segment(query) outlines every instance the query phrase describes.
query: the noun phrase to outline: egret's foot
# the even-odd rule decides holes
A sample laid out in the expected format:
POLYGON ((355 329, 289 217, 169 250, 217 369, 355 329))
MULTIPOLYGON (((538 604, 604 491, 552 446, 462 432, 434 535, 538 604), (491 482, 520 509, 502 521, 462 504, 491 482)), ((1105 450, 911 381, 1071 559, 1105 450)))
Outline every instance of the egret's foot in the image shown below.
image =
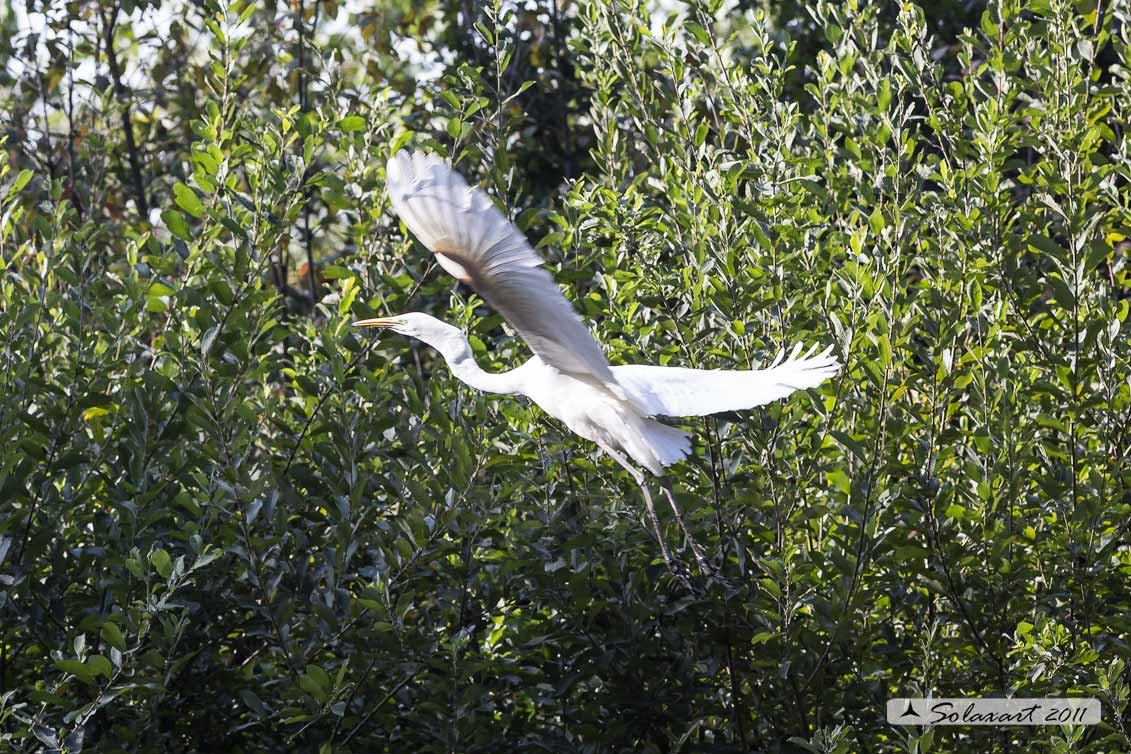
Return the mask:
POLYGON ((708 578, 708 585, 716 584, 721 587, 724 591, 730 594, 736 594, 739 590, 738 586, 726 577, 722 575, 721 571, 716 569, 708 578))
POLYGON ((689 591, 697 595, 701 596, 703 591, 701 587, 696 587, 691 580, 691 573, 683 561, 677 558, 674 558, 667 563, 668 569, 672 576, 685 588, 689 591))
POLYGON ((660 483, 676 518, 684 534, 688 545, 692 551, 702 576, 710 577, 717 572, 709 562, 703 550, 698 543, 687 526, 682 513, 677 503, 669 481, 666 477, 660 477, 660 483))
POLYGON ((695 591, 702 596, 712 589, 719 588, 728 593, 733 594, 739 591, 735 583, 723 575, 720 569, 705 559, 698 561, 698 572, 696 580, 697 587, 695 591))
POLYGON ((711 563, 698 543, 688 534, 686 540, 689 548, 691 549, 699 570, 702 575, 709 578, 713 577, 717 574, 717 570, 711 563))

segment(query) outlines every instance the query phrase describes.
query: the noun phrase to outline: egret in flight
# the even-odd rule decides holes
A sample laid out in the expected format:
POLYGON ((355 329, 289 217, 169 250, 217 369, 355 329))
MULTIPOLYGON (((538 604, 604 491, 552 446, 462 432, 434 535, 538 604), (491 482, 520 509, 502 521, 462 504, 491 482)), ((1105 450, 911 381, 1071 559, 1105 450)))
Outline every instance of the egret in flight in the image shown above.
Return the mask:
POLYGON ((445 270, 466 284, 503 315, 535 355, 516 369, 500 373, 488 373, 476 364, 468 341, 460 329, 420 312, 356 321, 354 326, 384 328, 420 340, 438 351, 457 378, 475 389, 493 393, 524 395, 584 439, 590 440, 626 470, 640 487, 648 516, 669 569, 678 574, 663 535, 643 469, 657 477, 704 575, 712 572, 705 556, 688 529, 665 475, 665 469, 690 453, 690 432, 659 422, 656 417, 700 416, 758 406, 817 385, 837 372, 839 365, 829 346, 819 354, 802 353, 799 343, 786 358, 784 349, 767 368, 745 371, 709 370, 643 365, 612 366, 523 234, 498 210, 485 192, 470 186, 436 155, 401 151, 387 165, 387 187, 394 210, 445 270))

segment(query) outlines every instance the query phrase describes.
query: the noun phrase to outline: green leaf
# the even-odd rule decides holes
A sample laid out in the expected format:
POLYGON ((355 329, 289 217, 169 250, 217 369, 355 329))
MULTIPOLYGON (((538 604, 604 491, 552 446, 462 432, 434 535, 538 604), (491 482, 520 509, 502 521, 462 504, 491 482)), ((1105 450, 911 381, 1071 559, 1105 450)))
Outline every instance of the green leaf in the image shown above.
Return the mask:
POLYGON ((183 240, 187 241, 191 240, 191 235, 189 227, 182 214, 174 210, 170 209, 162 212, 162 218, 166 226, 172 235, 183 240))
POLYGON ((221 329, 221 324, 219 323, 212 327, 202 336, 200 349, 202 356, 208 356, 213 346, 215 340, 221 329))
POLYGON ((158 298, 172 295, 175 292, 174 289, 165 283, 160 281, 153 281, 147 291, 147 297, 152 298, 158 298))
POLYGON ((349 133, 363 131, 366 129, 366 119, 359 115, 350 115, 340 120, 338 124, 341 131, 349 133))
POLYGON ((331 688, 331 680, 326 672, 319 665, 311 665, 307 666, 306 671, 318 684, 322 688, 328 690, 331 688))
POLYGON ((880 206, 876 206, 868 218, 868 222, 873 232, 877 235, 881 234, 886 225, 880 206))
POLYGON ((308 674, 303 674, 299 679, 299 684, 302 689, 320 702, 325 702, 328 697, 327 691, 321 687, 319 683, 308 674))
POLYGON ((1068 433, 1068 426, 1060 419, 1051 415, 1043 413, 1038 413, 1035 418, 1037 424, 1043 427, 1053 429, 1063 433, 1068 433))
POLYGON ((13 196, 24 188, 30 181, 34 174, 33 170, 25 169, 18 174, 9 191, 9 196, 13 196))
POLYGON ((89 683, 95 678, 96 672, 95 668, 79 660, 67 659, 69 660, 55 660, 55 666, 61 671, 78 677, 81 681, 89 683))
POLYGON ((246 705, 260 716, 266 716, 269 712, 262 700, 255 693, 250 690, 245 688, 240 690, 239 694, 241 698, 246 705))
POLYGON ((125 564, 130 573, 137 578, 143 578, 145 574, 144 563, 135 558, 128 558, 125 564))
POLYGON ((105 641, 118 650, 124 652, 126 649, 126 643, 125 638, 120 629, 115 623, 109 621, 104 623, 101 629, 101 635, 105 641))
POLYGON ((890 79, 884 76, 881 80, 877 96, 877 105, 879 110, 886 111, 891 103, 892 95, 890 79))
POLYGON ((176 183, 173 189, 176 204, 195 218, 201 218, 206 210, 194 190, 182 183, 176 183))
POLYGON ((988 9, 981 14, 980 23, 980 27, 983 33, 990 39, 996 39, 999 35, 999 29, 997 21, 994 17, 994 10, 988 9))
POLYGON ((889 340, 885 335, 880 335, 876 337, 879 354, 879 358, 878 367, 887 368, 892 363, 892 348, 889 340))
POLYGON ((837 468, 826 473, 827 481, 835 488, 842 493, 846 495, 850 494, 851 490, 851 481, 843 469, 837 468))
POLYGON ((109 660, 105 657, 101 655, 93 655, 88 658, 84 664, 91 669, 92 674, 96 676, 101 675, 109 679, 113 673, 113 668, 109 660))
POLYGON ((776 635, 772 632, 768 631, 762 631, 757 633, 751 638, 750 643, 751 647, 768 642, 775 638, 776 635))
POLYGON ((97 406, 92 406, 84 411, 82 415, 82 419, 88 422, 99 417, 108 415, 110 412, 105 408, 97 406))
POLYGON ((331 280, 349 277, 355 277, 357 273, 347 268, 339 265, 331 264, 321 270, 321 275, 324 280, 331 280))
POLYGON ((149 558, 150 562, 161 576, 168 579, 172 571, 172 563, 169 554, 163 549, 159 548, 150 553, 149 558))
POLYGON ((210 153, 205 150, 196 149, 192 153, 192 159, 210 176, 215 176, 219 168, 219 164, 215 158, 210 153))
POLYGON ((960 520, 964 519, 966 516, 966 508, 956 504, 952 504, 947 507, 945 513, 946 517, 953 519, 960 520))
POLYGON ((1057 258, 1061 258, 1065 255, 1063 248, 1045 235, 1035 234, 1028 237, 1028 244, 1032 251, 1042 251, 1050 254, 1057 258))

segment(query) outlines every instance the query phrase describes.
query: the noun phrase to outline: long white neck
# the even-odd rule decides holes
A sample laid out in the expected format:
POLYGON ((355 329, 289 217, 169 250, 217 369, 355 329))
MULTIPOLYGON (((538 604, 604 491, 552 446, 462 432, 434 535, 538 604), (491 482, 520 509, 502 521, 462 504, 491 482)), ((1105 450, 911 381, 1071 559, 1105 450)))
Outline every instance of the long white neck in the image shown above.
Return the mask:
POLYGON ((429 344, 439 351, 456 377, 474 389, 492 393, 509 394, 520 392, 519 388, 512 376, 514 372, 491 373, 481 369, 474 359, 470 345, 462 335, 458 338, 445 338, 442 342, 429 344))

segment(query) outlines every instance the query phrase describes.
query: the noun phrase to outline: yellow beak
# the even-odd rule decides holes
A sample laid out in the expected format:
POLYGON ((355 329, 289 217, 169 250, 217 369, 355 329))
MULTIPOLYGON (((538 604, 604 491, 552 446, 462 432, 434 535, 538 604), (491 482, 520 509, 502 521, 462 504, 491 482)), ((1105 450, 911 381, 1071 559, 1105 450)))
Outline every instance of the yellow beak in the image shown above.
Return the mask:
POLYGON ((372 318, 353 322, 351 326, 369 328, 379 328, 386 329, 395 327, 397 324, 396 320, 392 318, 372 318))

